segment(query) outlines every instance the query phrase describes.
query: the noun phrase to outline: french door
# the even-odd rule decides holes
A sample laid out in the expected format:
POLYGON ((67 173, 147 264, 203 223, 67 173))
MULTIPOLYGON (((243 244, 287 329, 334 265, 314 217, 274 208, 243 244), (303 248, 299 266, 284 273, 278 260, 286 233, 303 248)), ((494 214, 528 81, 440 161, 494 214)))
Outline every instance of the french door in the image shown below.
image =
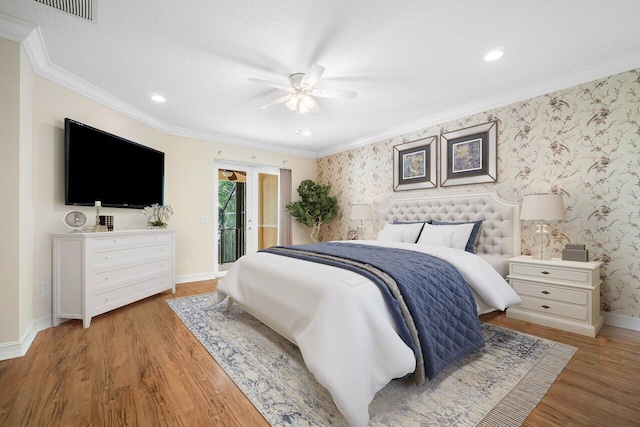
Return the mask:
POLYGON ((217 202, 216 242, 217 268, 216 274, 220 276, 224 274, 236 260, 245 254, 252 253, 264 248, 278 244, 279 187, 279 170, 276 168, 252 165, 219 162, 215 161, 215 195, 217 202))

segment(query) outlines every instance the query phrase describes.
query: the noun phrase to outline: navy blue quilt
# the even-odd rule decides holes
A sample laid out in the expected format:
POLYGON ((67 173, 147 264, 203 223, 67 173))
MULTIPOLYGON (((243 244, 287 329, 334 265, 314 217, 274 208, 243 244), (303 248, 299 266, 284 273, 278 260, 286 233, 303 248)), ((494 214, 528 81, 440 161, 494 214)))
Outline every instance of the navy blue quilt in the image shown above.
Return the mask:
POLYGON ((413 342, 406 323, 395 300, 382 280, 372 276, 370 271, 337 261, 313 256, 313 253, 332 256, 367 264, 386 273, 395 280, 416 326, 423 356, 426 374, 432 380, 444 367, 455 360, 484 346, 484 340, 481 333, 474 298, 465 280, 457 269, 445 261, 427 254, 399 249, 342 242, 331 242, 306 245, 300 245, 268 248, 262 251, 341 267, 354 271, 370 279, 379 286, 392 313, 401 337, 415 352, 417 347, 413 342))

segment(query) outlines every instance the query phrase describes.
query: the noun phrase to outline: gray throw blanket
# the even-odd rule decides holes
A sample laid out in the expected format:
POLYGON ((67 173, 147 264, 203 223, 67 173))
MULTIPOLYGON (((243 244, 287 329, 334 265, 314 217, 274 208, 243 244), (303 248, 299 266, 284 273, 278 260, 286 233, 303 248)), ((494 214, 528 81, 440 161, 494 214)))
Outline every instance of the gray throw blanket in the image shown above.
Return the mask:
POLYGON ((358 273, 370 279, 379 287, 392 314, 401 338, 413 349, 417 361, 414 381, 419 385, 425 381, 425 376, 432 379, 449 363, 484 346, 474 299, 466 282, 457 269, 447 262, 427 254, 399 249, 339 242, 269 248, 262 251, 344 268, 358 273))

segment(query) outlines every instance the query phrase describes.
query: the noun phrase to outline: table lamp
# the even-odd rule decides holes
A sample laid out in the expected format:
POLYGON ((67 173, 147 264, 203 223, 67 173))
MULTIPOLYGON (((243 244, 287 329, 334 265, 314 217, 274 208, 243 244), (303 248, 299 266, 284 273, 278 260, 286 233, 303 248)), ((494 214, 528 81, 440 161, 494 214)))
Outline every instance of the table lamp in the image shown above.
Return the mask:
POLYGON ((520 217, 521 220, 536 220, 540 221, 533 236, 534 244, 532 248, 532 258, 543 260, 550 259, 550 254, 547 248, 550 242, 550 236, 549 227, 546 221, 560 221, 565 219, 565 212, 561 194, 536 194, 523 196, 520 217))

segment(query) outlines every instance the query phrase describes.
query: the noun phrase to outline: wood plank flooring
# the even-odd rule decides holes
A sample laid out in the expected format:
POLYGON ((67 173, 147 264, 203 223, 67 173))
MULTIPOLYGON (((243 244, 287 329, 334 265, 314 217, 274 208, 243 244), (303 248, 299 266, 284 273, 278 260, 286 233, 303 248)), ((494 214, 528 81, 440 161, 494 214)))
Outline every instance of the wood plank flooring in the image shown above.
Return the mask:
MULTIPOLYGON (((215 281, 178 284, 176 296, 167 292, 94 318, 89 329, 83 329, 80 321, 71 321, 39 333, 25 357, 0 362, 0 426, 268 426, 267 422, 169 308, 164 299, 214 291, 215 281)), ((483 321, 576 346, 579 350, 526 421, 526 426, 640 426, 640 332, 604 326, 596 340, 507 318, 502 312, 481 316, 483 321)))

